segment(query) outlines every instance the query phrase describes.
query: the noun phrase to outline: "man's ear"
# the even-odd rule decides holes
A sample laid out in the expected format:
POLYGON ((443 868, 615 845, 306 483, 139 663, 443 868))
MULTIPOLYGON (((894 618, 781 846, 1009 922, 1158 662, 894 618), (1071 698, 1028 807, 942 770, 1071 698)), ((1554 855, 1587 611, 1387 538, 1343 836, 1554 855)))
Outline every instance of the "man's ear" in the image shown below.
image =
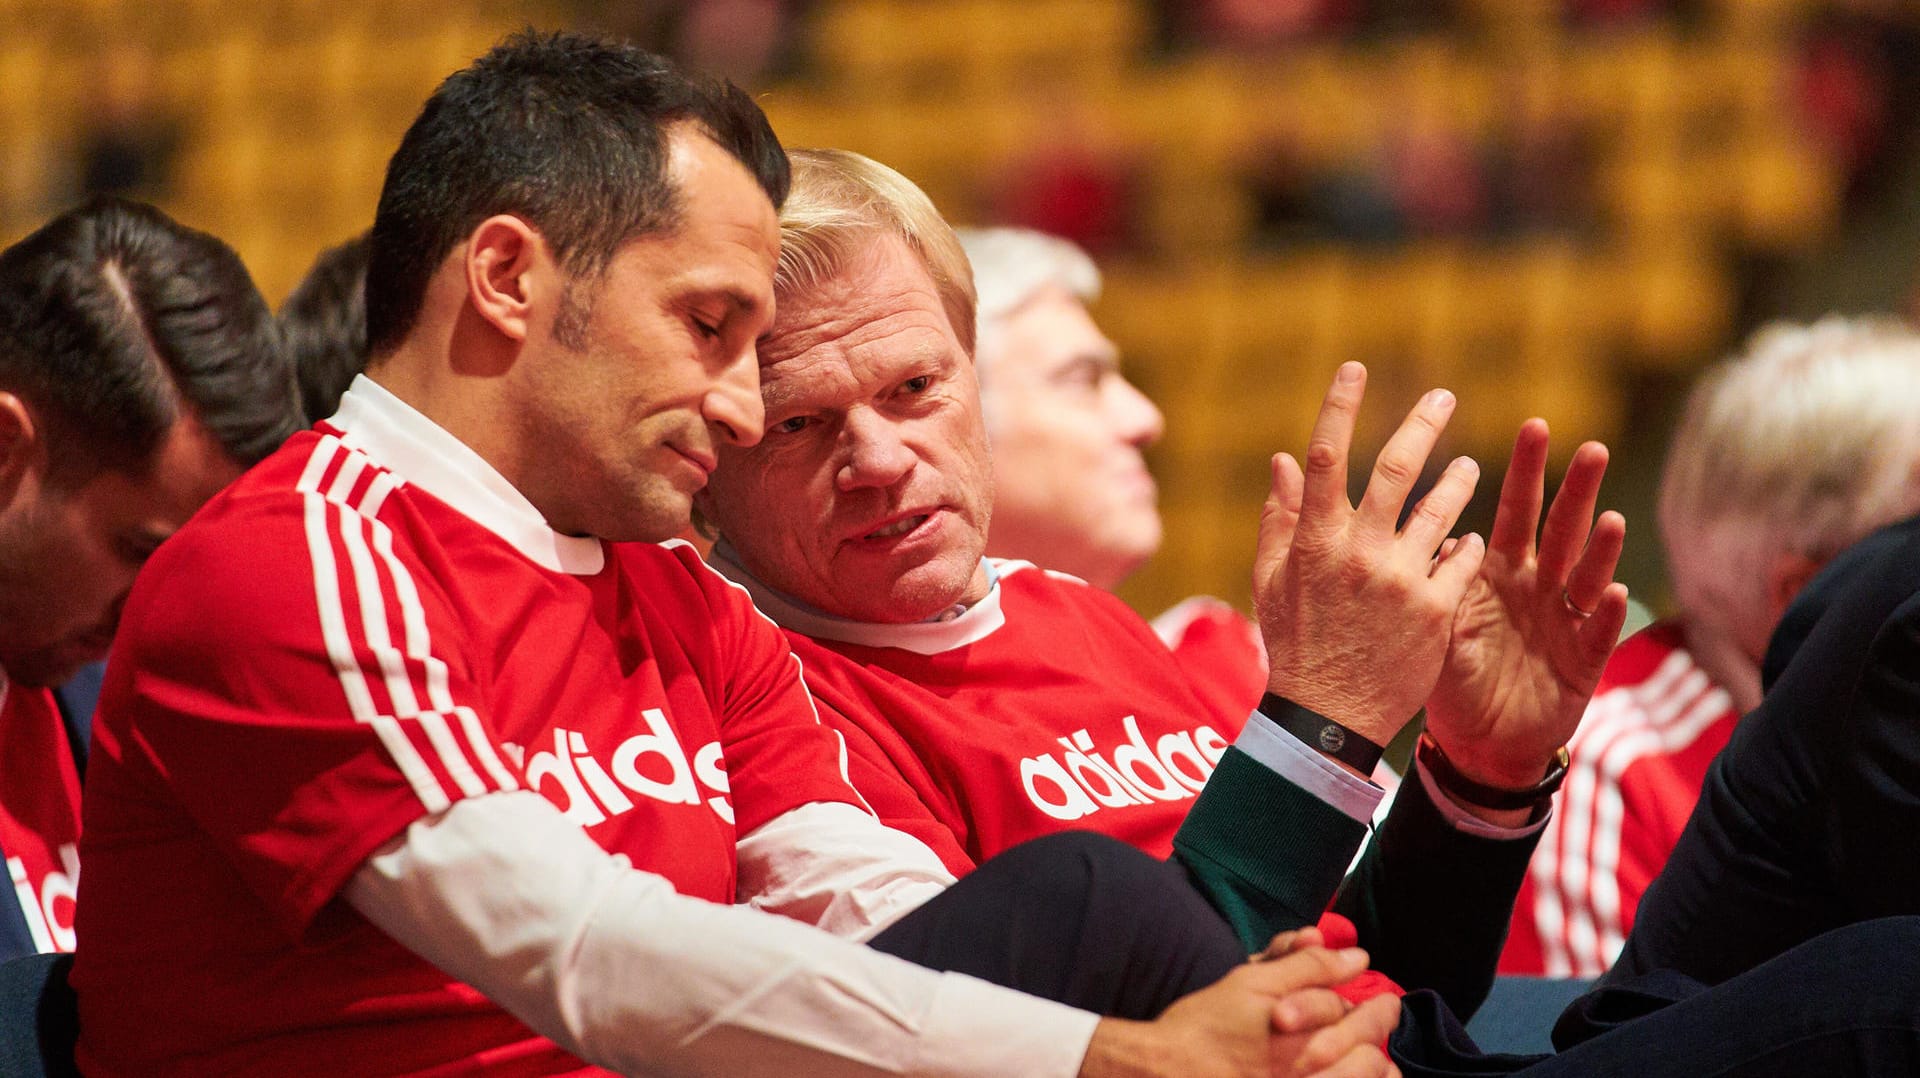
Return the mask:
POLYGON ((7 509, 20 494, 20 487, 32 473, 35 461, 46 456, 46 432, 35 418, 32 409, 16 395, 0 390, 0 510, 7 509))
POLYGON ((480 223, 467 240, 465 264, 468 299, 478 315, 511 341, 524 342, 535 319, 533 314, 541 305, 556 302, 562 286, 552 254, 543 237, 520 217, 502 213, 480 223))
POLYGON ((1783 553, 1775 557, 1768 567, 1767 580, 1769 611, 1776 625, 1793 600, 1826 563, 1799 553, 1783 553))

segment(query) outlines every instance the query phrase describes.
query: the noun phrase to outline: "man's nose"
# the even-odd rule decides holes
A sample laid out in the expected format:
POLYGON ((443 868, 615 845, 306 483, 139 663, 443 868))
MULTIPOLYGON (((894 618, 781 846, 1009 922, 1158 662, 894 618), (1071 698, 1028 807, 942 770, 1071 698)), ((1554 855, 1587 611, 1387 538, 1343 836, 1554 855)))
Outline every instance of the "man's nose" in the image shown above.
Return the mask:
POLYGON ((838 487, 843 490, 890 486, 911 471, 916 459, 914 452, 903 440, 897 423, 867 408, 856 408, 849 412, 844 422, 841 437, 846 456, 836 476, 838 487))
POLYGON ((1117 384, 1115 409, 1118 419, 1118 428, 1122 436, 1129 444, 1144 447, 1158 441, 1164 433, 1164 416, 1154 403, 1129 382, 1122 379, 1117 384))
POLYGON ((718 431, 718 438, 726 443, 743 447, 755 446, 763 437, 765 413, 760 388, 756 348, 750 343, 728 365, 702 401, 702 418, 718 431))

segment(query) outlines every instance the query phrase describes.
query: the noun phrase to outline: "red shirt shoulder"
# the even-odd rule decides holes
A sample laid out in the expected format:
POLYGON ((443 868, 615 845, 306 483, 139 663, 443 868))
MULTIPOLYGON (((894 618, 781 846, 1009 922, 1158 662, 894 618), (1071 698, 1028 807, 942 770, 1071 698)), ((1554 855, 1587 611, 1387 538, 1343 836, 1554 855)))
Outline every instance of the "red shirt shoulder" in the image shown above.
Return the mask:
POLYGON ((1258 627, 1236 608, 1214 597, 1196 596, 1180 602, 1152 620, 1154 631, 1165 641, 1186 674, 1197 696, 1220 716, 1242 722, 1257 705, 1268 684, 1268 659, 1258 627))

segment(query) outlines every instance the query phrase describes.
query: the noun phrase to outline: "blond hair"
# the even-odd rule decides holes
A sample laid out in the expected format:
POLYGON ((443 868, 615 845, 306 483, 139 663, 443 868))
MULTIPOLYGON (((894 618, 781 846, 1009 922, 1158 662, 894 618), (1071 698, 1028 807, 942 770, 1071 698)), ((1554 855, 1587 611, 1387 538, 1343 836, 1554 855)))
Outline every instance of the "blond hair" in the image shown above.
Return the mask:
POLYGON ((774 288, 779 303, 838 275, 855 255, 874 239, 890 235, 903 240, 929 273, 956 337, 971 356, 975 345, 975 290, 969 262, 954 232, 928 198, 916 185, 894 170, 857 153, 832 149, 788 150, 793 185, 780 213, 781 247, 774 288))
POLYGON ((1741 354, 1713 368, 1695 387, 1669 450, 1659 493, 1658 524, 1678 603, 1683 611, 1751 644, 1756 632, 1761 647, 1771 626, 1767 595, 1769 566, 1784 553, 1824 562, 1877 527, 1920 510, 1920 333, 1891 318, 1848 319, 1830 316, 1811 325, 1775 324, 1757 331, 1741 354))

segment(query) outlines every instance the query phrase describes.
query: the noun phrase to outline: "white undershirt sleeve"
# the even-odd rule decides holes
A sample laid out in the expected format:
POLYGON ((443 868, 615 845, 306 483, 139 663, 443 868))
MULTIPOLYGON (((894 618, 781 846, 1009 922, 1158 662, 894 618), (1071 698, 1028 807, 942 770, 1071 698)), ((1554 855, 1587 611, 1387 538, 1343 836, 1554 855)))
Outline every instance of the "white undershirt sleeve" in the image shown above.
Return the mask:
POLYGON ((868 813, 847 803, 809 803, 775 818, 737 841, 738 878, 739 899, 754 907, 802 921, 848 939, 867 940, 953 883, 954 879, 930 848, 912 836, 885 826, 868 813))
MULTIPOLYGON (((939 974, 779 916, 680 896, 663 877, 631 869, 625 858, 604 852, 538 794, 525 791, 468 798, 416 822, 367 861, 344 889, 347 901, 376 926, 450 975, 472 985, 541 1034, 589 1062, 624 1073, 746 1076, 1001 1075, 1074 1076, 1098 1017, 955 974, 939 974)), ((882 917, 927 881, 914 878, 872 907, 882 917)), ((846 924, 849 915, 829 908, 820 919, 846 924)), ((882 874, 871 865, 864 874, 877 884, 882 874)))

